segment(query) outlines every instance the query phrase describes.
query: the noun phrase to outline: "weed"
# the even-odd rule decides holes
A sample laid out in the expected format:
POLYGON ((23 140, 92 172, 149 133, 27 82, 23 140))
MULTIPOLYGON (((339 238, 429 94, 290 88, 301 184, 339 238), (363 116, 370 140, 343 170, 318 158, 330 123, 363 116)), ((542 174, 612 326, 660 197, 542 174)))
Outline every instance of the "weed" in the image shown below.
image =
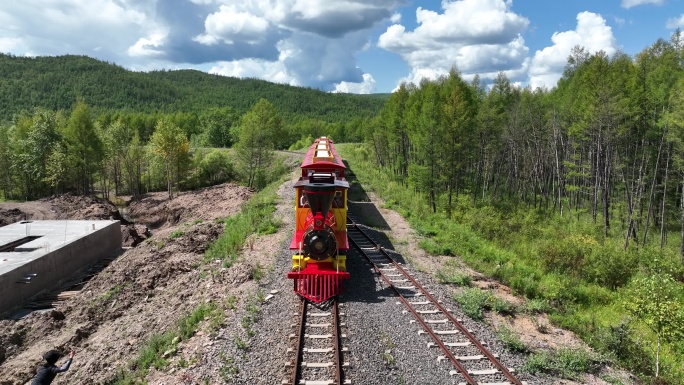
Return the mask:
POLYGON ((547 334, 549 331, 549 326, 548 324, 544 322, 540 322, 536 317, 532 317, 532 321, 534 324, 537 331, 543 334, 547 334))
POLYGON ((387 366, 391 366, 394 362, 394 358, 391 353, 391 349, 393 348, 393 343, 390 337, 386 332, 382 331, 380 334, 380 341, 385 348, 384 352, 380 354, 380 357, 387 366))
POLYGON ((225 301, 226 307, 231 310, 235 310, 236 308, 237 297, 233 295, 229 296, 225 299, 225 301))
POLYGON ((440 283, 445 284, 454 284, 458 286, 467 287, 471 285, 472 281, 470 276, 453 271, 451 272, 446 272, 443 270, 438 270, 436 273, 436 277, 440 283))
POLYGON ((219 352, 219 358, 222 363, 222 365, 219 370, 220 375, 225 382, 231 382, 235 375, 239 373, 239 368, 235 364, 235 359, 231 357, 227 357, 224 352, 219 352))
POLYGON ((498 313, 502 315, 511 316, 515 315, 517 311, 517 307, 510 302, 501 298, 495 296, 491 296, 490 301, 491 309, 498 313))
POLYGON ((252 325, 258 321, 259 317, 260 308, 254 303, 254 300, 250 300, 247 305, 246 309, 247 311, 241 320, 241 324, 247 333, 250 338, 256 334, 254 330, 252 329, 252 325))
POLYGON ((505 349, 512 352, 527 353, 528 349, 517 334, 511 330, 504 326, 497 331, 498 336, 504 345, 505 349))
POLYGON ((579 379, 580 375, 586 373, 595 373, 598 369, 602 361, 597 355, 581 349, 562 349, 555 353, 551 353, 543 351, 536 353, 529 356, 524 366, 525 370, 533 374, 544 373, 563 378, 575 380, 579 379))
POLYGON ((526 302, 523 308, 525 313, 530 314, 536 314, 547 313, 552 309, 549 305, 547 300, 543 299, 533 299, 526 301, 526 302))
POLYGON ((239 336, 235 336, 234 341, 236 347, 241 350, 246 351, 248 348, 247 342, 243 341, 239 336))
POLYGON ((256 264, 252 266, 250 276, 250 278, 259 283, 264 276, 264 273, 263 268, 259 262, 256 263, 256 264))
POLYGON ((181 230, 179 229, 172 232, 169 237, 172 239, 180 237, 185 233, 181 230))
POLYGON ((461 306, 464 313, 476 320, 482 320, 484 316, 484 311, 489 308, 491 293, 475 288, 469 288, 455 295, 454 298, 461 306))
POLYGON ((181 338, 186 339, 192 336, 195 332, 199 323, 207 317, 212 315, 214 313, 221 314, 215 303, 212 300, 212 302, 200 304, 191 314, 179 321, 179 327, 178 327, 181 338))
POLYGON ((387 366, 391 366, 394 362, 394 358, 392 355, 390 350, 387 350, 380 354, 380 356, 382 360, 387 366))
POLYGON ((203 220, 201 219, 195 219, 192 223, 192 225, 195 225, 203 222, 203 220))

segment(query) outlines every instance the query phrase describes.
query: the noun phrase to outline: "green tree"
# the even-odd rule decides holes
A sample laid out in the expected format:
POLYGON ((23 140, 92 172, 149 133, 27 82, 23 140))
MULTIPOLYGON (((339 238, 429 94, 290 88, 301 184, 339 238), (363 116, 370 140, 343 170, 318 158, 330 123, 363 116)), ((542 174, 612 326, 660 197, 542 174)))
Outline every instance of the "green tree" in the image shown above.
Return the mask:
POLYGON ((231 127, 236 123, 238 116, 234 109, 230 107, 214 107, 203 111, 199 118, 203 133, 206 137, 207 145, 211 147, 231 147, 233 143, 230 133, 231 127))
POLYGON ((168 118, 162 118, 158 122, 150 140, 151 151, 161 159, 164 167, 164 173, 170 200, 174 198, 173 192, 177 187, 182 171, 182 167, 187 161, 189 157, 189 142, 184 132, 168 118))
POLYGON ((672 276, 665 273, 658 273, 634 279, 627 294, 627 298, 624 304, 625 308, 634 316, 645 323, 656 335, 656 360, 655 377, 659 376, 660 364, 661 340, 670 341, 681 340, 684 336, 684 308, 681 302, 681 290, 672 276))
POLYGON ((283 121, 271 103, 265 99, 260 99, 249 112, 242 117, 238 132, 238 140, 236 146, 236 153, 238 169, 248 187, 260 188, 264 186, 265 179, 274 156, 275 140, 283 131, 283 121))
POLYGON ((101 169, 101 163, 103 159, 103 147, 101 139, 98 136, 92 119, 90 115, 89 107, 83 102, 78 102, 71 114, 64 135, 67 146, 67 151, 69 158, 70 167, 74 172, 76 179, 73 186, 76 190, 85 195, 91 193, 96 175, 101 169))
POLYGON ((227 181, 233 178, 233 166, 228 156, 227 152, 218 149, 214 149, 203 157, 199 163, 199 170, 200 184, 204 184, 213 185, 227 181))
POLYGON ((47 110, 39 110, 32 116, 23 116, 19 118, 9 133, 9 138, 12 156, 11 163, 12 170, 20 181, 22 188, 22 196, 30 198, 41 196, 47 193, 47 187, 44 180, 46 176, 46 167, 49 158, 60 138, 59 131, 60 120, 58 114, 47 110))

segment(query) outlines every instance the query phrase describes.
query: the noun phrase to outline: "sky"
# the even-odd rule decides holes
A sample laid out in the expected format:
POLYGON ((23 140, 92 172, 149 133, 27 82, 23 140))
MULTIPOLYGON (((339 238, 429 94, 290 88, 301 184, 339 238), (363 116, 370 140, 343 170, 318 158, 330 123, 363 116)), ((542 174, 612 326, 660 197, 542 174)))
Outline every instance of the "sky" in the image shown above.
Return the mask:
POLYGON ((476 75, 490 83, 501 71, 518 86, 553 88, 560 77, 572 48, 578 45, 593 53, 603 50, 610 55, 620 51, 633 56, 662 38, 668 40, 677 27, 684 29, 684 0, 296 0, 1 0, 0 5, 0 52, 20 56, 86 55, 136 71, 190 68, 221 75, 254 78, 334 92, 363 93, 384 93, 394 91, 402 82, 418 84, 422 78, 435 79, 455 68, 468 82, 476 75))

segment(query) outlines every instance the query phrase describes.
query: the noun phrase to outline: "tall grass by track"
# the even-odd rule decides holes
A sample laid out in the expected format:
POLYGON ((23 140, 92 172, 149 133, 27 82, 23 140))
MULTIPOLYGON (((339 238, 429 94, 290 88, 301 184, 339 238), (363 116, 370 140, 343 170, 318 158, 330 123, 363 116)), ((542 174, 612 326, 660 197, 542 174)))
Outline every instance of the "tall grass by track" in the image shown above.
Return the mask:
MULTIPOLYGON (((603 227, 592 222, 588 214, 574 212, 563 217, 530 209, 482 204, 474 205, 471 196, 458 197, 451 219, 442 211, 433 213, 424 196, 394 178, 372 163, 373 155, 365 146, 338 144, 337 148, 366 191, 374 191, 385 203, 385 207, 398 211, 423 238, 421 247, 433 255, 459 256, 473 269, 495 278, 530 300, 541 301, 550 305, 549 318, 557 325, 574 331, 607 359, 615 361, 648 380, 653 375, 656 341, 654 333, 628 313, 623 304, 632 300, 628 293, 634 279, 653 269, 667 270, 675 275, 684 276, 678 254, 679 245, 674 242, 662 252, 656 243, 623 251, 624 234, 620 226, 613 226, 611 235, 604 236, 603 227)), ((684 341, 670 341, 662 346, 660 384, 684 384, 684 341)), ((540 356, 535 356, 530 367, 543 372, 545 365, 538 365, 540 356)), ((447 263, 452 268, 457 265, 456 260, 447 263)), ((684 302, 684 290, 680 290, 680 300, 684 302)), ((678 239, 678 234, 672 233, 669 239, 678 239)))
POLYGON ((205 254, 205 262, 213 260, 221 260, 224 267, 230 267, 235 263, 246 240, 252 235, 270 234, 276 232, 280 225, 273 217, 277 198, 276 190, 285 180, 285 176, 276 182, 269 185, 251 198, 243 207, 239 213, 224 220, 225 230, 222 236, 209 246, 205 254))

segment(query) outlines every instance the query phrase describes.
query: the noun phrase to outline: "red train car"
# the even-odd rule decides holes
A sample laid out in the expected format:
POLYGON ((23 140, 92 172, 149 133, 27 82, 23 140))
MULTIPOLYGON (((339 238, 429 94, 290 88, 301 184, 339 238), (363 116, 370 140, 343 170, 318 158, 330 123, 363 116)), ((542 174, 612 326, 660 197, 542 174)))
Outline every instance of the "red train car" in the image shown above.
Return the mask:
POLYGON ((301 176, 294 186, 296 190, 295 206, 296 228, 289 248, 296 252, 292 258, 292 268, 287 278, 294 280, 294 291, 303 297, 315 302, 321 302, 341 293, 343 280, 349 279, 349 275, 346 271, 346 253, 349 248, 346 229, 347 199, 348 183, 345 178, 345 166, 336 151, 330 138, 322 137, 315 140, 307 152, 301 166, 301 176))

